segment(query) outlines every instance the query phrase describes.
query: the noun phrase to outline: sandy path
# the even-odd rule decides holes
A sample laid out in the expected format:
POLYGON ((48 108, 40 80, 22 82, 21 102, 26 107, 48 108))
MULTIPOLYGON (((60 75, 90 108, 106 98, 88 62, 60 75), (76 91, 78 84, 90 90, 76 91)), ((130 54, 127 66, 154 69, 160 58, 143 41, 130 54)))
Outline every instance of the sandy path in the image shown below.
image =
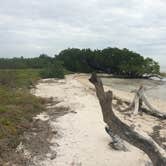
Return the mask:
POLYGON ((68 107, 77 113, 69 113, 59 118, 55 121, 50 119, 50 125, 54 128, 58 129, 60 137, 56 137, 51 140, 52 144, 51 148, 57 151, 57 157, 52 160, 48 158, 41 162, 39 160, 39 165, 48 166, 123 166, 144 166, 147 159, 146 155, 142 152, 132 146, 128 145, 129 151, 127 152, 122 152, 116 151, 110 148, 108 144, 109 144, 110 140, 109 136, 105 133, 104 128, 105 124, 103 122, 99 104, 97 99, 95 95, 90 91, 88 86, 82 85, 78 80, 73 78, 73 75, 69 76, 63 81, 43 82, 39 83, 35 92, 36 96, 49 97, 55 97, 62 102, 57 105, 68 107))

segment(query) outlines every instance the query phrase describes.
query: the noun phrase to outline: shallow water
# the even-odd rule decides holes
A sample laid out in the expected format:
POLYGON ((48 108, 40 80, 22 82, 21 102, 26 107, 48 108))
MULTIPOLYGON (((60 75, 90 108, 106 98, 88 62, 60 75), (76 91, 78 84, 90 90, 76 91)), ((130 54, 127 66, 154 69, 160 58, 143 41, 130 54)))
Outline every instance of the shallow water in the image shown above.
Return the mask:
POLYGON ((125 79, 113 78, 109 78, 103 77, 102 80, 104 85, 111 86, 112 88, 125 91, 130 92, 135 89, 138 89, 140 85, 144 85, 148 90, 146 91, 146 95, 156 99, 159 99, 165 102, 166 100, 166 79, 164 79, 161 81, 156 80, 138 79, 125 79))

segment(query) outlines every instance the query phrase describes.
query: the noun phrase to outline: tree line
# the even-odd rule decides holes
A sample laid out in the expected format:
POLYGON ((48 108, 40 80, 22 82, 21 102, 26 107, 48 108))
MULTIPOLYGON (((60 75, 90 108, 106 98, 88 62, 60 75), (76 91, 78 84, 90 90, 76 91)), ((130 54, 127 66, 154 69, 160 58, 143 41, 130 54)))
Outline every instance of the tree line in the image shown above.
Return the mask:
POLYGON ((124 49, 114 48, 109 47, 102 50, 81 49, 73 48, 64 50, 59 53, 60 54, 56 56, 56 59, 62 61, 65 68, 71 71, 76 72, 93 72, 91 71, 103 72, 113 74, 119 76, 123 76, 135 78, 141 77, 146 74, 159 74, 160 72, 160 67, 158 63, 152 59, 150 58, 145 58, 139 54, 129 50, 125 48, 124 49))
POLYGON ((25 57, 6 59, 8 58, 0 58, 0 69, 12 69, 35 68, 48 68, 55 65, 59 68, 63 67, 67 70, 74 72, 82 72, 87 73, 95 71, 98 72, 103 72, 126 77, 137 78, 142 77, 146 74, 160 74, 160 67, 157 62, 150 58, 145 58, 139 54, 129 50, 125 48, 124 49, 114 48, 109 47, 101 50, 82 49, 74 48, 70 48, 63 50, 57 55, 50 57, 45 54, 40 55, 39 57, 31 58, 23 58, 25 57))

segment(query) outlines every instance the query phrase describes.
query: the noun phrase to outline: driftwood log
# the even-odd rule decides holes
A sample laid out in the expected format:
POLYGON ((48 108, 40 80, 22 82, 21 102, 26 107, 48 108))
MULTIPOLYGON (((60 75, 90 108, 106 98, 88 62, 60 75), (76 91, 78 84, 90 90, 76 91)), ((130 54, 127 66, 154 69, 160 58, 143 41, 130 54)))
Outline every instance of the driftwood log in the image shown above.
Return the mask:
POLYGON ((120 110, 124 112, 125 111, 132 110, 134 107, 134 114, 138 114, 139 111, 141 111, 153 116, 154 116, 161 119, 166 119, 166 113, 164 113, 158 110, 151 105, 147 99, 147 97, 145 95, 145 88, 141 85, 139 89, 137 90, 132 91, 135 93, 135 96, 133 100, 129 106, 129 107, 123 110, 120 110), (143 107, 143 103, 144 103, 147 108, 143 107))
POLYGON ((166 166, 166 154, 165 150, 160 147, 152 138, 145 133, 138 131, 137 131, 131 127, 122 122, 114 113, 112 107, 112 103, 113 95, 112 91, 104 92, 104 90, 102 82, 100 78, 99 79, 95 73, 94 72, 89 80, 95 87, 97 96, 98 97, 102 112, 104 122, 106 123, 110 131, 116 135, 117 135, 122 139, 133 145, 138 148, 145 152, 148 155, 152 162, 154 166, 166 166))
POLYGON ((160 80, 164 78, 160 75, 158 74, 150 74, 146 76, 143 78, 148 78, 148 79, 153 77, 158 78, 159 78, 160 80))

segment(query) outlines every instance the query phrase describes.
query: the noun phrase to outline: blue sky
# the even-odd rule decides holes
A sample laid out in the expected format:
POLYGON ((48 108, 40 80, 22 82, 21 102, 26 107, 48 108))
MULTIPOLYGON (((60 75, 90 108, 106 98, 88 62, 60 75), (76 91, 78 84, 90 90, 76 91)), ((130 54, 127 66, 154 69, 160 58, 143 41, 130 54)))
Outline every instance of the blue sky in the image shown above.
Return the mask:
POLYGON ((42 53, 46 53, 51 56, 57 53, 61 50, 69 47, 90 48, 94 49, 97 48, 104 48, 109 46, 123 48, 128 48, 139 53, 144 56, 149 56, 160 62, 161 66, 166 66, 166 20, 165 22, 166 14, 166 1, 164 0, 116 0, 57 0, 4 0, 6 1, 0 0, 1 3, 0 8, 0 57, 8 57, 19 56, 32 57, 37 56, 42 53))

